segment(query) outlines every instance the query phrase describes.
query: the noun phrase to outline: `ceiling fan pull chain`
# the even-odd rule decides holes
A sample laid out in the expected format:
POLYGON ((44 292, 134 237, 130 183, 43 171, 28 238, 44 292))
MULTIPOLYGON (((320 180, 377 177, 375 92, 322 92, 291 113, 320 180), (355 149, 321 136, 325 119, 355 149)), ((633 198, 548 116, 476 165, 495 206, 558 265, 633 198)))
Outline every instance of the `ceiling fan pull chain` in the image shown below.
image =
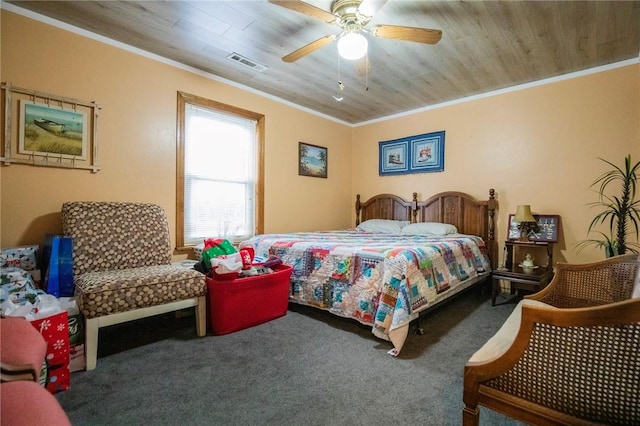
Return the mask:
POLYGON ((367 92, 369 89, 368 82, 369 64, 369 60, 368 53, 367 51, 365 58, 365 91, 367 92))
POLYGON ((340 92, 344 90, 344 85, 341 79, 341 64, 340 55, 338 55, 338 68, 337 83, 338 89, 333 97, 336 102, 340 102, 342 101, 344 97, 343 96, 340 92))

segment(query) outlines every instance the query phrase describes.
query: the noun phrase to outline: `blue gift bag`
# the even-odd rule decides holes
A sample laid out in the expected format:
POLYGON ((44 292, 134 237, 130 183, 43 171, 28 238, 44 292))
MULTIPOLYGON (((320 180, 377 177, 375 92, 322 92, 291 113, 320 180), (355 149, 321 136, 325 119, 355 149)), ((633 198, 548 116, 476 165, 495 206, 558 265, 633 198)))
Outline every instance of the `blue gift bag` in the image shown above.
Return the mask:
POLYGON ((45 259, 44 265, 47 269, 44 280, 46 292, 56 297, 72 297, 74 294, 73 271, 73 241, 71 237, 67 237, 55 235, 48 236, 45 244, 44 253, 49 256, 49 260, 45 259))

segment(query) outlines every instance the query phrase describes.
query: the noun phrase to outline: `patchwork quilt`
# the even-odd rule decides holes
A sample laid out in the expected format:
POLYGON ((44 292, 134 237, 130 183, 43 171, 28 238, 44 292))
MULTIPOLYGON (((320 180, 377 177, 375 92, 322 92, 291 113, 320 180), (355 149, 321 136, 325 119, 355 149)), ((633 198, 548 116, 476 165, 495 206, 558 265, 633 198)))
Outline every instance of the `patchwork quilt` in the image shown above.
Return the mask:
POLYGON ((394 347, 389 353, 396 355, 400 352, 407 335, 410 321, 417 318, 419 311, 431 306, 439 295, 449 293, 454 294, 456 287, 491 270, 485 243, 481 237, 457 234, 442 236, 431 236, 372 233, 354 230, 304 233, 270 234, 256 236, 249 240, 255 251, 256 261, 266 260, 271 254, 279 257, 284 263, 293 267, 291 302, 317 307, 343 317, 355 319, 364 324, 371 325, 373 334, 392 343, 394 347))

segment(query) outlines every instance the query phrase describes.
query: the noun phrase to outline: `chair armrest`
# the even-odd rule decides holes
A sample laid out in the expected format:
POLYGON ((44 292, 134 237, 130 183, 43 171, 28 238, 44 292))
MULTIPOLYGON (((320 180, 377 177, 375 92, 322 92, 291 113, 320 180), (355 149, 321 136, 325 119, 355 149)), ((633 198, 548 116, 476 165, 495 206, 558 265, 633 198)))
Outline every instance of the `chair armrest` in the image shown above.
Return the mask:
POLYGON ((6 382, 20 380, 37 381, 40 372, 36 372, 31 364, 26 364, 18 365, 0 362, 0 382, 6 382))
POLYGON ((637 278, 640 255, 635 254, 612 257, 605 260, 586 264, 571 264, 558 262, 556 266, 556 272, 550 284, 539 292, 525 297, 539 301, 560 308, 573 308, 593 306, 617 302, 631 298, 637 278))
POLYGON ((38 380, 47 352, 47 343, 45 339, 31 323, 22 317, 13 317, 9 316, 0 318, 0 362, 2 369, 2 379, 4 380, 5 374, 9 380, 16 380, 15 375, 29 374, 33 375, 28 380, 38 380))
POLYGON ((485 405, 495 410, 529 423, 537 423, 544 419, 554 418, 555 420, 575 424, 571 419, 580 419, 610 424, 622 421, 623 425, 640 423, 640 395, 637 391, 637 379, 640 375, 640 353, 637 349, 640 344, 640 298, 624 301, 595 307, 567 309, 553 309, 531 306, 522 306, 522 320, 514 342, 503 354, 485 362, 468 362, 464 369, 464 392, 465 412, 477 416, 477 404, 485 405))

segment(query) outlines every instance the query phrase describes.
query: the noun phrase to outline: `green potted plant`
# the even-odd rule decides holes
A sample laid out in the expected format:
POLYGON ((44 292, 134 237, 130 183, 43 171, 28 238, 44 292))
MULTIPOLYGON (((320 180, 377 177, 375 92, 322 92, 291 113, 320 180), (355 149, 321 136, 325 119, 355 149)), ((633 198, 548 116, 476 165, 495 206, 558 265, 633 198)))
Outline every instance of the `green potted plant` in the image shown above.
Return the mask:
POLYGON ((636 200, 637 173, 640 168, 640 162, 632 163, 630 154, 625 157, 625 166, 621 168, 610 162, 601 158, 600 159, 614 168, 600 176, 592 183, 591 187, 598 187, 599 201, 589 204, 593 207, 600 207, 604 209, 595 216, 590 225, 588 232, 597 232, 603 236, 604 240, 589 239, 579 243, 580 248, 591 245, 604 249, 607 257, 624 254, 628 251, 637 253, 640 246, 637 242, 630 242, 626 239, 631 234, 628 229, 631 224, 637 241, 639 234, 640 210, 640 200, 636 200), (611 184, 620 184, 619 191, 619 196, 611 196, 606 193, 611 184), (593 230, 598 226, 607 223, 609 227, 609 234, 593 230))

